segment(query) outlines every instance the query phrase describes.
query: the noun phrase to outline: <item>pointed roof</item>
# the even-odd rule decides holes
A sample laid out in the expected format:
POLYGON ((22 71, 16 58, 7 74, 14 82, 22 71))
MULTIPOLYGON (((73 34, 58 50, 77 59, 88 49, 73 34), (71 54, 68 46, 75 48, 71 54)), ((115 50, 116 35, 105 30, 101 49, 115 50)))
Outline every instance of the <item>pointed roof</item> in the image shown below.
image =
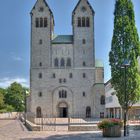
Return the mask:
MULTIPOLYGON (((72 13, 72 15, 74 15, 77 8, 82 0, 79 0, 79 1, 74 9, 72 13)), ((94 15, 94 13, 95 13, 91 5, 88 0, 85 0, 89 6, 89 7, 94 15)))
POLYGON ((104 84, 105 86, 108 85, 110 82, 111 84, 111 79, 110 79, 104 84))
MULTIPOLYGON (((44 4, 45 2, 46 8, 47 6, 49 10, 53 18, 54 18, 53 13, 50 8, 47 2, 45 1, 47 0, 43 0, 44 4)), ((38 1, 39 1, 41 0, 37 0, 30 13, 32 13, 32 12, 35 8, 36 4, 37 6, 38 1)))

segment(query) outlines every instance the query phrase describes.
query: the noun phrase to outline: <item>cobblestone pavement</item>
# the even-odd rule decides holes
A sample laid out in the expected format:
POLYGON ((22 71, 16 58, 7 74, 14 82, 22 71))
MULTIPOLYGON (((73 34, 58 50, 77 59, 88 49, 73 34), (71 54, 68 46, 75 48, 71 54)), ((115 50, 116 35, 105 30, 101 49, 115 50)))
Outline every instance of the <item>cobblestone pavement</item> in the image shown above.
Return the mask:
POLYGON ((118 138, 102 138, 102 136, 101 132, 70 132, 64 131, 54 132, 56 131, 50 132, 35 132, 27 131, 21 123, 20 121, 16 120, 0 120, 0 140, 140 140, 140 131, 132 131, 130 132, 130 136, 125 138, 124 137, 118 138))

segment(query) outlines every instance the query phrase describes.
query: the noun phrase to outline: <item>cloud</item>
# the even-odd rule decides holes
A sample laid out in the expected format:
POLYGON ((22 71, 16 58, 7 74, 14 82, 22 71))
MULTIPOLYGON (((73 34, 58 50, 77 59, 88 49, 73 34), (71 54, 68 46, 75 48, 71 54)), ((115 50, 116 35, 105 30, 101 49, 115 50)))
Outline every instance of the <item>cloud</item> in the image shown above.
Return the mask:
POLYGON ((22 61, 24 59, 22 57, 18 56, 17 55, 15 52, 10 52, 10 53, 12 60, 17 61, 22 61))
POLYGON ((11 83, 15 82, 19 83, 23 86, 25 87, 29 87, 29 83, 27 79, 23 78, 18 78, 20 77, 14 78, 5 77, 5 78, 0 79, 0 87, 4 88, 8 88, 6 87, 10 86, 11 83))
POLYGON ((12 56, 13 60, 16 61, 22 61, 24 59, 18 56, 12 56))

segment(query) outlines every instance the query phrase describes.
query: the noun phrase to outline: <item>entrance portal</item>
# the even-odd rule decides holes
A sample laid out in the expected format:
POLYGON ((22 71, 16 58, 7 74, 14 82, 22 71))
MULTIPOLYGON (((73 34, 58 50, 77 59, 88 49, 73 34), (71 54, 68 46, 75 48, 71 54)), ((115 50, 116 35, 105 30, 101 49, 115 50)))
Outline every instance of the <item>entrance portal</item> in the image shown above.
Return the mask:
POLYGON ((68 108, 62 107, 63 108, 59 108, 60 116, 62 118, 67 118, 68 116, 68 108))
POLYGON ((59 117, 63 118, 67 118, 68 116, 68 105, 65 103, 61 103, 58 105, 58 109, 59 117))

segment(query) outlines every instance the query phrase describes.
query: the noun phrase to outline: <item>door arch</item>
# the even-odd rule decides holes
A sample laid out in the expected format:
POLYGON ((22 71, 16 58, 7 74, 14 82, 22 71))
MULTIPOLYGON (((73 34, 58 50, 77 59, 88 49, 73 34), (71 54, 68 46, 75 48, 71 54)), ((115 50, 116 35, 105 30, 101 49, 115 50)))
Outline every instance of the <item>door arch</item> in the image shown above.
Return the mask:
POLYGON ((91 116, 91 107, 88 106, 86 109, 86 118, 90 118, 91 116))
POLYGON ((36 116, 37 118, 41 118, 42 110, 41 112, 41 107, 37 107, 36 112, 36 116))
POLYGON ((74 113, 74 97, 73 92, 69 87, 65 86, 58 86, 60 87, 56 87, 52 92, 52 104, 53 102, 52 106, 52 110, 53 116, 58 117, 60 117, 60 111, 59 109, 64 107, 65 109, 66 107, 66 113, 67 111, 66 116, 69 117, 67 116, 72 116, 74 113), (63 90, 64 91, 65 91, 66 94, 62 97, 61 95, 63 94, 61 94, 63 90), (61 106, 63 105, 65 104, 65 106, 61 106), (59 93, 60 91, 61 93, 59 93))
POLYGON ((60 102, 58 105, 58 114, 60 118, 67 118, 68 116, 68 110, 69 112, 68 108, 68 104, 65 102, 60 102))

